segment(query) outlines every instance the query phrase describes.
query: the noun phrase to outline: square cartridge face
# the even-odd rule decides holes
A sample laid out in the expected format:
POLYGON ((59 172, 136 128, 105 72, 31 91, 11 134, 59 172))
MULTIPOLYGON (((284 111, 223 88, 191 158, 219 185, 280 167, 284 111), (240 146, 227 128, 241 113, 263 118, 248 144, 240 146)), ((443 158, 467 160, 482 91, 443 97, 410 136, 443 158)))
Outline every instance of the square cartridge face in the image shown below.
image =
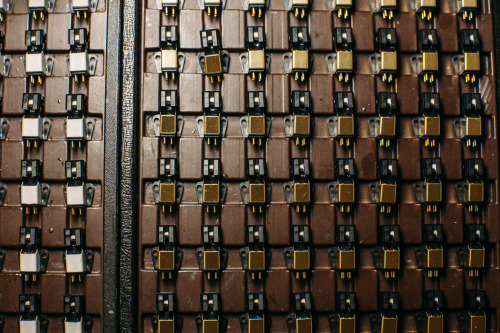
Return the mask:
POLYGON ((294 203, 306 203, 310 202, 310 184, 308 183, 294 183, 293 186, 293 199, 294 203))
POLYGON ((248 321, 248 333, 265 333, 265 320, 262 318, 250 318, 248 321))
POLYGON ((250 251, 249 254, 249 270, 264 270, 265 268, 265 252, 263 251, 250 251))
POLYGON ((178 66, 177 51, 176 49, 172 49, 170 50, 162 50, 161 53, 161 65, 162 71, 176 71, 178 66))
POLYGON ((425 72, 437 72, 439 69, 439 57, 437 52, 422 52, 422 71, 425 72))
POLYGON ((310 318, 297 318, 296 321, 296 332, 299 333, 299 332, 304 333, 312 333, 312 319, 310 318))
POLYGON ((213 75, 222 73, 222 69, 221 58, 220 54, 214 54, 212 55, 207 55, 204 57, 205 63, 205 71, 207 75, 213 75))
POLYGON ((220 270, 220 252, 218 251, 204 251, 203 255, 204 257, 204 270, 220 270))
POLYGON ((177 120, 175 115, 161 115, 160 118, 160 135, 175 135, 177 131, 177 120))
POLYGON ((354 117, 344 116, 339 116, 337 119, 337 135, 342 137, 343 136, 353 136, 354 134, 354 117))
POLYGON ((293 253, 293 257, 294 269, 297 270, 306 270, 310 269, 310 251, 294 251, 293 253))
POLYGON ((440 134, 440 117, 425 117, 424 120, 424 136, 439 136, 440 134))
POLYGON ((266 132, 265 120, 265 116, 249 116, 248 118, 249 122, 249 126, 248 130, 249 132, 249 136, 264 136, 266 132))
POLYGON ((336 58, 336 65, 337 71, 341 72, 344 71, 352 71, 353 69, 353 55, 352 51, 337 51, 336 58))
POLYGON ((168 184, 160 183, 159 186, 159 203, 162 204, 175 203, 176 201, 176 185, 174 184, 168 184))
POLYGON ((158 251, 158 269, 161 270, 174 270, 175 268, 175 252, 173 251, 160 251, 162 250, 158 251))
POLYGON ((356 331, 356 318, 354 317, 341 317, 339 320, 339 332, 350 333, 355 333, 356 331))
POLYGON ((383 72, 393 72, 397 71, 397 52, 395 51, 391 52, 383 51, 380 56, 380 71, 383 72))
POLYGON ((355 184, 339 184, 338 187, 338 202, 341 203, 353 203, 355 200, 355 184))
POLYGON ((158 323, 158 333, 175 333, 175 325, 173 320, 159 320, 158 323))
POLYGON ((396 130, 396 118, 394 117, 380 117, 379 130, 379 135, 384 137, 388 136, 390 137, 395 136, 396 130))
POLYGON ((220 116, 204 116, 204 135, 207 136, 220 136, 221 132, 220 127, 220 116))
POLYGON ((262 71, 265 70, 265 51, 263 50, 249 50, 248 55, 248 63, 249 69, 250 71, 254 70, 258 70, 262 71))
POLYGON ((437 203, 442 201, 442 183, 432 183, 428 182, 426 183, 425 192, 425 201, 428 202, 435 202, 437 203))
POLYGON ((396 195, 397 185, 393 184, 381 184, 380 187, 380 203, 383 204, 394 204, 396 201, 396 195))
POLYGON ((480 61, 480 54, 481 53, 477 52, 466 53, 468 52, 464 53, 464 71, 467 72, 478 72, 481 70, 480 61))
POLYGON ((266 193, 265 184, 250 184, 249 187, 249 203, 252 204, 264 204, 266 201, 266 193))
POLYGON ((307 70, 309 67, 309 52, 306 50, 293 50, 292 53, 292 70, 307 70))
POLYGON ((428 268, 442 268, 443 266, 443 249, 427 249, 427 253, 426 266, 428 268))
POLYGON ((217 184, 203 184, 203 203, 208 204, 218 204, 219 202, 219 185, 217 184))
POLYGON ((383 268, 386 269, 390 270, 391 269, 395 270, 400 268, 400 251, 398 250, 384 250, 383 264, 383 268))
POLYGON ((296 135, 302 136, 306 136, 310 135, 310 116, 306 116, 294 115, 293 118, 293 134, 296 135))
POLYGON ((355 250, 340 250, 339 255, 339 269, 344 270, 354 270, 355 268, 355 250))
POLYGON ((203 320, 202 325, 202 333, 219 333, 219 320, 203 320))
POLYGON ((426 332, 431 333, 440 333, 444 332, 443 329, 443 321, 444 321, 442 316, 428 316, 426 320, 426 332))
POLYGON ((465 117, 465 136, 481 136, 482 134, 482 121, 480 117, 465 117))

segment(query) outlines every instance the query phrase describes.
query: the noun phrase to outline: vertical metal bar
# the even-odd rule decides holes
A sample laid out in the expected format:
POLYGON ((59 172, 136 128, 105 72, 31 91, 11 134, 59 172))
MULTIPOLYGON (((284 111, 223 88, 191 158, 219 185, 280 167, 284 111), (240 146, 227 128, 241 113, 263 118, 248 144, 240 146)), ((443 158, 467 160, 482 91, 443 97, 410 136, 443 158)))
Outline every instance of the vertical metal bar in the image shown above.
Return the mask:
POLYGON ((103 268, 103 314, 102 331, 112 333, 119 331, 119 277, 118 273, 119 263, 118 251, 119 229, 118 209, 119 205, 119 190, 120 143, 118 139, 120 135, 120 86, 121 70, 120 66, 122 38, 122 0, 108 0, 106 71, 106 102, 104 120, 104 182, 103 187, 104 209, 104 218, 103 235, 104 239, 103 268))
POLYGON ((141 26, 139 20, 141 1, 123 1, 123 40, 122 73, 121 83, 122 87, 121 114, 122 120, 120 126, 122 131, 121 142, 122 147, 120 185, 120 217, 121 221, 120 234, 120 320, 121 332, 137 332, 137 311, 136 307, 137 289, 137 223, 133 222, 137 220, 138 194, 136 165, 137 160, 138 124, 136 113, 138 102, 138 80, 140 67, 138 63, 140 53, 138 49, 141 26))

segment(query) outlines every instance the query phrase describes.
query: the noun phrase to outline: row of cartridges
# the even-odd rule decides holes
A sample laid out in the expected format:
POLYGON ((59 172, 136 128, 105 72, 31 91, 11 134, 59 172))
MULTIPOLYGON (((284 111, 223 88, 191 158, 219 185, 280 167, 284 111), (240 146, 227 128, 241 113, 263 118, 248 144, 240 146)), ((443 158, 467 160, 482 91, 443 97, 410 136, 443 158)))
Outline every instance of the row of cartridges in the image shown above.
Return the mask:
MULTIPOLYGON (((37 159, 21 160, 21 173, 22 181, 19 187, 19 193, 20 201, 24 214, 29 215, 37 215, 40 208, 48 205, 51 192, 51 185, 43 182, 42 175, 42 162, 37 159)), ((64 170, 67 182, 62 189, 66 205, 71 215, 84 215, 86 208, 92 206, 95 190, 95 186, 86 180, 86 166, 84 160, 70 160, 64 162, 64 170)), ((0 206, 3 205, 8 189, 14 185, 9 185, 0 182, 0 206)))
MULTIPOLYGON (((375 37, 376 53, 369 56, 369 63, 372 74, 380 76, 384 82, 391 83, 396 79, 398 71, 398 63, 397 48, 398 44, 396 29, 392 28, 379 28, 375 37)), ((329 73, 337 76, 339 81, 349 82, 355 73, 356 58, 354 52, 354 39, 352 27, 336 27, 333 32, 333 37, 335 52, 326 55, 325 59, 329 73)), ((246 30, 246 42, 248 51, 241 54, 239 58, 242 72, 251 76, 252 80, 265 81, 265 76, 270 67, 271 57, 266 51, 266 40, 263 26, 249 26, 246 30)), ((306 82, 312 66, 312 58, 309 54, 310 38, 307 27, 289 27, 289 42, 291 51, 282 55, 283 68, 285 73, 293 75, 294 79, 300 82, 306 82)), ((478 29, 461 29, 459 33, 460 47, 461 53, 452 57, 450 65, 456 75, 463 77, 466 82, 475 83, 481 72, 480 38, 478 29)), ((439 42, 436 29, 419 29, 418 33, 419 53, 410 57, 410 65, 413 74, 422 77, 423 81, 430 84, 434 82, 439 72, 439 42)), ((201 30, 201 41, 204 52, 199 55, 199 62, 203 73, 209 77, 212 83, 221 82, 224 73, 228 72, 230 56, 222 47, 218 29, 201 30)), ((160 31, 161 52, 155 55, 157 71, 163 74, 167 80, 174 80, 183 70, 186 58, 185 54, 178 52, 179 40, 179 30, 176 25, 161 26, 160 31)))
MULTIPOLYGON (((43 85, 44 78, 52 76, 53 69, 55 60, 55 56, 45 52, 46 46, 46 36, 44 30, 38 29, 34 30, 25 30, 25 39, 26 53, 24 57, 25 73, 32 85, 38 84, 43 85)), ((92 54, 88 53, 89 36, 86 28, 68 29, 68 42, 70 46, 69 56, 65 57, 69 75, 74 78, 75 83, 85 83, 86 77, 95 75, 98 58, 97 54, 92 54)), ((12 57, 4 54, 4 42, 5 36, 0 35, 0 63, 3 65, 0 71, 0 77, 9 77, 12 61, 12 57)))
MULTIPOLYGON (((395 279, 405 263, 401 259, 401 242, 402 236, 399 225, 383 225, 378 228, 378 245, 369 246, 374 267, 382 273, 386 279, 395 279)), ((290 233, 290 247, 283 248, 283 258, 287 268, 297 280, 308 279, 314 266, 315 251, 313 245, 310 225, 292 225, 290 233)), ((428 278, 437 278, 446 269, 444 232, 442 224, 425 224, 421 232, 424 244, 415 246, 414 255, 418 268, 423 270, 428 278)), ((484 224, 466 224, 464 228, 465 242, 452 250, 446 250, 456 252, 457 264, 472 278, 477 278, 487 266, 486 260, 487 232, 484 224)), ((203 245, 195 250, 199 269, 205 272, 208 279, 218 279, 227 266, 228 250, 223 247, 223 231, 219 225, 202 225, 201 230, 203 245)), ((178 245, 177 227, 173 225, 158 225, 157 230, 157 246, 152 249, 151 256, 154 268, 161 274, 161 279, 174 279, 177 271, 181 269, 183 254, 183 247, 178 245)), ((246 230, 246 246, 239 250, 242 268, 247 271, 252 280, 261 280, 265 277, 271 261, 271 249, 266 248, 266 229, 264 225, 247 225, 246 230)), ((358 263, 356 227, 352 225, 336 225, 335 235, 336 245, 327 249, 329 261, 332 270, 336 271, 341 279, 350 279, 355 276, 358 263)))
MULTIPOLYGON (((484 134, 484 104, 480 93, 463 93, 461 97, 461 116, 453 119, 452 128, 456 138, 462 140, 468 148, 478 148, 484 134)), ((425 147, 433 148, 439 145, 442 130, 441 119, 442 105, 439 93, 424 92, 419 95, 419 116, 413 118, 410 123, 412 136, 421 140, 425 147)), ((305 146, 312 135, 315 123, 313 102, 310 91, 294 91, 290 95, 290 115, 283 117, 285 136, 294 140, 297 146, 305 146)), ((357 124, 356 107, 354 92, 337 90, 334 94, 334 115, 325 119, 330 137, 336 139, 340 146, 350 147, 355 141, 357 124)), ((376 116, 366 118, 370 138, 374 138, 381 147, 389 148, 398 135, 397 132, 398 94, 393 92, 380 92, 376 99, 376 116)), ((272 125, 271 117, 267 116, 266 96, 264 91, 248 91, 246 98, 246 115, 241 117, 239 123, 242 137, 247 138, 255 146, 264 147, 272 125)), ((202 91, 203 116, 197 117, 196 124, 199 136, 207 141, 207 144, 216 146, 225 135, 229 123, 227 118, 222 115, 223 101, 220 91, 202 91)), ((166 144, 174 144, 181 135, 184 125, 184 117, 179 114, 179 99, 177 90, 161 90, 159 97, 160 113, 153 117, 155 134, 166 144)))
MULTIPOLYGON (((473 19, 479 9, 477 0, 443 0, 449 2, 452 10, 464 19, 469 21, 473 19)), ((391 20, 393 19, 398 6, 398 0, 357 0, 368 2, 373 13, 380 14, 384 19, 391 20)), ((411 11, 418 13, 423 20, 431 20, 438 9, 438 0, 409 0, 410 7, 411 11)), ((307 19, 307 14, 311 10, 312 0, 283 0, 284 9, 293 13, 296 18, 307 19)), ((353 12, 355 5, 355 0, 326 0, 328 9, 337 13, 338 18, 348 19, 349 15, 353 12)), ((262 18, 270 4, 270 0, 241 0, 242 9, 251 13, 252 16, 262 18)), ((220 15, 226 4, 227 0, 199 0, 199 8, 207 13, 207 15, 215 18, 220 15)), ((165 15, 175 17, 176 13, 184 7, 184 0, 162 0, 157 2, 158 7, 164 11, 165 15)))
MULTIPOLYGON (((271 201, 272 187, 266 176, 266 166, 263 158, 251 158, 246 160, 246 181, 239 184, 242 203, 250 207, 254 213, 263 213, 271 201)), ((292 158, 290 164, 291 180, 282 184, 286 202, 294 207, 297 213, 307 213, 309 207, 314 201, 314 185, 309 158, 292 158)), ((355 160, 351 158, 335 159, 335 180, 326 185, 331 204, 336 205, 341 213, 350 213, 358 203, 355 160)), ((371 203, 376 204, 381 213, 391 213, 398 204, 398 159, 379 159, 376 164, 378 181, 367 183, 371 203)), ((464 180, 455 184, 456 200, 468 208, 469 212, 478 213, 486 201, 484 160, 480 158, 464 159, 463 166, 464 180)), ((423 179, 413 184, 413 191, 416 202, 424 207, 428 213, 438 213, 438 207, 446 202, 443 198, 443 184, 444 172, 440 158, 425 158, 422 162, 423 179)), ((222 181, 222 165, 219 159, 202 159, 201 168, 203 180, 194 184, 198 202, 206 208, 207 213, 216 213, 218 207, 224 203, 229 184, 222 181)), ((158 164, 159 180, 153 183, 152 189, 155 203, 161 207, 164 213, 172 213, 181 202, 184 190, 184 184, 178 181, 178 168, 176 158, 160 158, 158 164)))
MULTIPOLYGON (((94 320, 92 316, 85 313, 85 302, 86 300, 84 295, 76 295, 70 294, 64 295, 62 300, 64 312, 64 317, 57 319, 42 313, 42 304, 40 294, 32 293, 19 294, 19 308, 18 325, 20 333, 45 333, 49 332, 49 325, 50 321, 54 322, 58 321, 60 326, 67 333, 89 333, 93 332, 94 320)), ((0 332, 7 332, 3 329, 8 317, 0 314, 0 320, 2 324, 0 327, 0 332)), ((56 327, 57 324, 50 324, 50 327, 56 327)), ((65 286, 59 286, 61 289, 65 286)))
MULTIPOLYGON (((26 3, 28 10, 34 20, 40 20, 44 21, 48 16, 49 13, 53 13, 55 8, 56 0, 17 0, 17 3, 22 1, 26 3)), ((79 20, 85 20, 89 19, 92 12, 96 12, 98 4, 98 0, 69 0, 70 12, 79 20)), ((12 14, 16 3, 16 0, 4 0, 0 2, 0 21, 4 21, 7 14, 12 14)))
MULTIPOLYGON (((432 333, 441 333, 445 331, 445 316, 455 315, 461 332, 481 333, 486 332, 488 307, 485 289, 468 289, 464 292, 465 306, 463 310, 451 312, 446 311, 444 294, 442 290, 427 289, 423 291, 424 310, 413 312, 414 323, 419 332, 432 333)), ((381 333, 396 333, 402 325, 402 307, 399 292, 380 292, 377 298, 377 311, 369 313, 371 331, 381 333)), ((288 333, 314 333, 317 322, 314 313, 313 298, 311 292, 295 292, 290 295, 291 312, 285 316, 288 333)), ((197 333, 217 333, 224 332, 228 326, 228 316, 224 314, 220 294, 213 292, 200 294, 201 312, 195 315, 197 333)), ((344 291, 335 293, 336 311, 328 314, 330 332, 347 333, 355 333, 360 314, 355 292, 344 291)), ((155 300, 157 313, 151 317, 151 324, 154 333, 177 333, 181 331, 185 319, 178 309, 176 293, 158 293, 155 300)), ((261 333, 270 331, 272 318, 267 312, 267 299, 264 293, 257 292, 245 294, 246 312, 239 316, 241 333, 261 333)), ((37 294, 19 294, 19 321, 21 333, 47 332, 49 317, 41 313, 41 297, 37 294)), ((93 317, 84 314, 85 296, 77 295, 64 295, 63 302, 65 317, 62 322, 66 332, 88 333, 92 331, 93 317)))
MULTIPOLYGON (((40 230, 35 227, 21 227, 20 232, 20 241, 22 248, 19 254, 20 270, 27 284, 37 283, 37 276, 45 272, 49 258, 48 251, 40 248, 40 230)), ((385 278, 393 279, 401 268, 399 243, 401 238, 399 225, 379 226, 379 244, 371 249, 373 262, 376 268, 384 273, 385 278)), ((203 246, 195 250, 200 269, 204 271, 208 279, 218 279, 227 264, 228 251, 221 247, 222 234, 219 226, 202 226, 203 246)), ((162 278, 173 279, 181 264, 184 250, 176 245, 177 231, 174 225, 162 225, 157 227, 158 245, 151 253, 155 269, 161 272, 162 278)), ((314 253, 310 246, 311 238, 309 225, 294 225, 291 231, 292 246, 284 249, 283 254, 287 268, 294 273, 297 279, 307 279, 313 266, 314 253)), ((92 271, 93 251, 84 248, 84 234, 82 229, 64 229, 65 250, 63 254, 66 273, 74 283, 82 282, 82 276, 92 271)), ((354 225, 336 225, 336 237, 337 245, 327 250, 332 269, 338 272, 341 278, 349 279, 356 274, 356 233, 354 225)), ((271 252, 265 248, 265 227, 261 225, 247 226, 247 246, 239 251, 242 266, 254 279, 263 280, 270 262, 271 252)), ((443 225, 430 223, 423 228, 424 245, 415 248, 414 252, 419 268, 425 270, 429 278, 436 278, 444 268, 443 249, 443 225)), ((479 271, 485 268, 485 254, 486 232, 483 224, 468 224, 465 231, 467 243, 457 247, 456 254, 460 267, 468 272, 470 277, 479 277, 479 271)), ((443 295, 441 290, 424 291, 426 312, 415 314, 416 324, 425 332, 443 332, 443 295)), ((20 332, 47 332, 48 318, 40 313, 39 294, 21 294, 20 299, 20 332)), ((66 332, 90 332, 92 328, 92 318, 83 314, 83 296, 67 295, 63 297, 66 317, 63 321, 66 332)), ((173 294, 157 294, 158 314, 151 319, 156 332, 176 333, 175 327, 181 324, 176 317, 173 294)), ((355 332, 356 318, 355 293, 337 293, 337 309, 344 313, 331 314, 330 323, 344 328, 343 332, 355 332)), ((218 294, 202 294, 203 314, 197 315, 197 323, 204 331, 219 333, 219 325, 226 325, 225 318, 218 316, 219 301, 218 294)), ((468 290, 466 294, 467 300, 472 294, 470 312, 461 313, 461 325, 473 325, 473 332, 485 332, 485 296, 482 290, 468 290)), ((241 321, 243 332, 265 332, 257 330, 269 324, 264 317, 265 308, 263 295, 249 295, 249 313, 242 316, 241 321), (253 310, 263 311, 259 316, 253 310)), ((310 293, 292 295, 297 301, 295 308, 299 313, 294 313, 287 317, 287 321, 295 326, 297 332, 311 332, 314 322, 310 312, 300 312, 304 310, 312 311, 310 293)), ((398 294, 391 293, 391 307, 381 307, 390 313, 373 314, 373 321, 386 328, 381 332, 397 332, 398 294)), ((2 250, 0 254, 0 271, 7 254, 2 250)), ((384 300, 387 295, 380 295, 384 300)))
MULTIPOLYGON (((380 292, 376 301, 377 310, 369 314, 371 333, 393 333, 400 332, 404 321, 401 313, 402 309, 399 292, 380 292)), ((431 333, 445 333, 445 317, 451 315, 444 311, 445 307, 445 298, 442 290, 424 290, 423 294, 424 310, 413 313, 414 322, 418 332, 431 333)), ((486 332, 487 322, 487 306, 485 289, 469 289, 464 292, 466 301, 465 308, 454 313, 458 321, 460 332, 482 333, 486 332)), ((291 312, 285 316, 286 328, 289 333, 314 333, 317 323, 314 314, 313 298, 311 292, 295 292, 290 295, 290 304, 291 312)), ((356 327, 360 315, 355 292, 348 292, 344 291, 335 293, 336 312, 328 314, 328 319, 330 332, 345 333, 352 333, 357 332, 356 327)), ((202 312, 195 316, 196 325, 198 333, 220 333, 226 330, 228 323, 228 317, 223 313, 220 293, 201 293, 200 298, 202 312)), ((270 332, 272 318, 266 311, 266 295, 262 293, 246 293, 246 312, 239 316, 240 327, 242 333, 257 333, 270 332)), ((154 333, 173 333, 181 331, 183 320, 182 314, 178 312, 176 293, 157 293, 156 298, 157 313, 151 318, 154 333)))
MULTIPOLYGON (((455 137, 462 140, 468 148, 478 148, 483 137, 484 107, 480 93, 466 93, 461 96, 461 116, 454 119, 452 124, 455 137)), ((313 102, 310 91, 292 91, 290 95, 291 115, 282 118, 286 136, 294 140, 296 145, 305 146, 312 135, 315 123, 313 102)), ((441 112, 442 106, 439 93, 420 93, 419 104, 419 116, 412 119, 410 123, 413 136, 421 140, 424 146, 432 148, 438 145, 441 137, 441 112)), ((355 95, 350 91, 338 92, 334 92, 334 115, 325 119, 331 137, 336 139, 341 146, 349 147, 355 142, 357 125, 355 95)), ((272 125, 271 119, 267 114, 265 91, 248 91, 246 98, 246 115, 240 118, 239 124, 242 136, 250 140, 252 144, 260 147, 264 147, 272 125)), ((24 114, 21 124, 21 132, 26 148, 38 148, 40 142, 48 139, 52 122, 50 118, 44 117, 44 100, 41 93, 24 93, 22 104, 24 114)), ((366 119, 370 137, 376 139, 381 147, 390 147, 392 142, 397 139, 397 127, 398 97, 397 93, 381 92, 376 97, 376 116, 366 119)), ((83 94, 66 94, 67 117, 64 123, 66 138, 71 144, 72 148, 82 148, 87 140, 91 141, 96 123, 94 119, 88 117, 87 97, 83 94)), ((155 135, 163 140, 163 144, 174 144, 181 135, 184 125, 184 117, 179 114, 179 99, 177 90, 161 90, 159 97, 160 113, 153 117, 155 135)), ((224 136, 229 125, 227 118, 222 115, 222 94, 218 91, 203 91, 202 95, 203 115, 196 119, 198 134, 210 144, 217 145, 224 136)), ((9 118, 0 118, 0 140, 6 139, 10 125, 9 118)))
MULTIPOLYGON (((68 29, 68 42, 70 46, 70 51, 66 59, 69 75, 74 78, 75 83, 85 83, 86 77, 95 75, 98 58, 97 54, 92 54, 88 53, 89 43, 89 36, 86 28, 77 28, 75 29, 68 29)), ((46 45, 46 36, 44 30, 25 30, 25 43, 27 52, 25 55, 25 68, 26 76, 29 77, 32 85, 37 83, 41 85, 45 77, 50 77, 54 66, 55 56, 45 53, 46 45)), ((4 72, 4 76, 8 76, 10 67, 4 72)), ((4 56, 4 63, 7 63, 9 56, 4 56)))

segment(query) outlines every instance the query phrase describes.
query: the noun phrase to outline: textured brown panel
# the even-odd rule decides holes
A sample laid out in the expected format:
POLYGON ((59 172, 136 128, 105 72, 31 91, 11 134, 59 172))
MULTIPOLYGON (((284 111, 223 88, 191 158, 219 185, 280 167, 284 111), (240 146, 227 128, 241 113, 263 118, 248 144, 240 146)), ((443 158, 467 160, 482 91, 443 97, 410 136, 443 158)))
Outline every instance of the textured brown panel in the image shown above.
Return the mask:
POLYGON ((314 307, 316 311, 335 311, 335 273, 330 270, 314 270, 311 275, 311 295, 315 302, 314 307))
POLYGON ((355 95, 356 111, 358 115, 370 115, 375 113, 376 107, 375 81, 372 75, 356 75, 353 81, 353 91, 355 95))
POLYGON ((313 74, 315 75, 311 75, 311 95, 314 105, 314 114, 333 114, 334 110, 333 99, 333 79, 331 75, 313 74))
POLYGON ((401 276, 399 286, 400 300, 402 305, 405 309, 412 310, 416 310, 421 308, 423 299, 422 297, 423 289, 423 282, 422 275, 420 271, 412 270, 403 270, 401 276))
POLYGON ((179 25, 180 47, 183 49, 193 49, 200 48, 199 35, 199 31, 202 30, 202 17, 203 13, 199 10, 182 10, 179 15, 180 16, 179 25))
POLYGON ((162 13, 156 10, 145 9, 145 21, 146 19, 144 38, 145 38, 144 45, 146 49, 155 48, 159 48, 160 46, 159 32, 160 22, 160 16, 162 13))
POLYGON ((335 208, 331 205, 314 205, 311 210, 311 226, 312 236, 314 244, 319 245, 333 245, 335 242, 335 208))
POLYGON ((401 13, 396 14, 396 18, 394 21, 397 32, 398 43, 399 43, 398 49, 403 52, 417 52, 417 19, 415 13, 401 13))
POLYGON ((54 288, 54 286, 60 286, 64 285, 66 279, 64 275, 47 275, 49 274, 41 276, 41 311, 44 313, 63 313, 63 298, 65 294, 64 288, 54 288))
POLYGON ((289 231, 290 209, 287 205, 270 205, 267 210, 266 220, 267 240, 268 244, 272 246, 275 245, 288 245, 290 241, 289 231))
POLYGON ((245 103, 246 96, 240 92, 245 91, 245 78, 243 74, 229 74, 224 76, 224 80, 222 84, 223 108, 223 112, 240 114, 244 114, 246 108, 245 103))
POLYGON ((440 289, 442 289, 447 303, 447 308, 452 309, 462 309, 464 306, 464 296, 463 292, 464 286, 464 275, 460 270, 456 270, 448 269, 446 273, 440 280, 440 289))
POLYGON ((284 312, 289 310, 290 284, 290 275, 288 271, 269 271, 266 280, 266 292, 268 311, 273 312, 284 312))
POLYGON ((200 295, 202 291, 202 272, 198 271, 179 271, 176 281, 176 289, 178 292, 177 297, 178 303, 178 307, 179 311, 184 312, 196 312, 200 311, 200 295))
POLYGON ((356 277, 355 281, 355 285, 357 293, 357 301, 358 299, 359 310, 364 311, 376 311, 377 305, 373 300, 377 299, 377 272, 373 270, 359 270, 356 277))
POLYGON ((104 13, 96 13, 91 15, 92 17, 90 29, 91 30, 90 37, 90 49, 95 50, 104 50, 106 45, 107 36, 106 29, 107 24, 106 20, 108 15, 104 13), (93 30, 97 33, 92 33, 93 30))
POLYGON ((244 246, 246 242, 245 214, 245 207, 238 205, 226 205, 222 207, 221 214, 221 224, 223 235, 223 244, 230 246, 244 246))
POLYGON ((398 208, 399 218, 399 222, 404 243, 409 244, 418 244, 422 242, 422 209, 420 206, 411 204, 400 204, 398 208))
POLYGON ((102 299, 103 295, 102 286, 102 275, 91 274, 91 275, 86 276, 85 282, 86 286, 85 293, 85 308, 87 313, 92 314, 97 314, 102 313, 102 299))
POLYGON ((71 14, 67 13, 63 14, 57 14, 51 15, 50 20, 48 20, 47 39, 47 50, 68 50, 69 48, 68 39, 67 34, 60 32, 66 31, 71 28, 71 14))
POLYGON ((281 114, 289 112, 289 81, 287 75, 271 75, 267 75, 266 96, 268 108, 268 112, 271 114, 281 114))
POLYGON ((355 222, 357 235, 357 239, 363 239, 363 244, 368 245, 377 244, 377 225, 376 220, 371 217, 376 216, 377 208, 372 205, 366 204, 359 204, 355 212, 355 222))
POLYGON ((446 52, 457 52, 458 50, 457 20, 455 15, 450 13, 440 13, 436 20, 436 27, 440 44, 441 51, 446 52))
POLYGON ((224 10, 221 15, 222 27, 222 44, 224 48, 231 49, 241 49, 245 48, 245 44, 246 28, 244 17, 244 12, 240 10, 224 10))
POLYGON ((43 175, 44 179, 51 180, 65 180, 65 175, 64 162, 67 158, 66 157, 66 153, 67 149, 66 142, 62 141, 55 141, 53 142, 46 142, 44 145, 43 175))
POLYGON ((18 312, 18 296, 22 291, 22 283, 21 276, 17 274, 0 274, 0 282, 3 287, 5 291, 11 291, 7 292, 0 293, 0 311, 5 312, 18 312))
POLYGON ((5 46, 5 50, 10 52, 15 51, 25 51, 24 36, 24 32, 28 27, 28 23, 29 15, 8 15, 6 18, 6 27, 5 46))
POLYGON ((327 51, 331 50, 333 45, 332 24, 332 16, 330 12, 326 11, 312 11, 309 18, 310 22, 309 31, 311 39, 311 50, 316 50, 321 51, 325 50, 327 51))
POLYGON ((41 234, 42 242, 42 246, 47 247, 64 247, 64 230, 66 227, 66 209, 63 207, 48 207, 42 211, 42 236, 41 234))
POLYGON ((201 244, 202 207, 197 205, 182 205, 179 209, 179 243, 185 245, 197 245, 201 244))
POLYGON ((265 24, 266 29, 267 45, 268 50, 284 50, 288 49, 288 13, 283 11, 278 11, 270 10, 266 11, 265 24))
POLYGON ((158 291, 157 282, 158 278, 158 274, 153 271, 142 271, 141 274, 142 284, 140 288, 141 294, 141 298, 140 300, 145 312, 156 312, 156 294, 158 291))
POLYGON ((103 236, 103 226, 102 222, 103 214, 103 208, 97 208, 91 207, 93 208, 88 208, 86 212, 87 216, 86 225, 86 245, 89 247, 101 247, 102 249, 102 244, 101 240, 103 236))
POLYGON ((444 174, 448 179, 453 180, 462 179, 462 144, 460 140, 454 139, 445 139, 441 141, 441 153, 442 165, 444 170, 444 174))
POLYGON ((397 85, 398 83, 398 96, 399 110, 402 115, 416 115, 419 113, 418 102, 418 77, 411 75, 402 75, 398 77, 397 85))
POLYGON ((438 82, 438 87, 439 89, 443 115, 456 116, 460 116, 460 104, 459 85, 459 81, 458 77, 449 75, 443 75, 438 82))
POLYGON ((233 271, 229 270, 222 273, 221 284, 221 293, 223 310, 226 312, 244 312, 246 308, 246 297, 245 292, 246 288, 245 281, 245 271, 233 271))
POLYGON ((152 179, 158 177, 158 148, 159 142, 157 138, 146 138, 143 140, 142 159, 146 162, 142 164, 142 171, 145 178, 150 178, 152 179))
POLYGON ((355 143, 356 147, 354 158, 356 163, 357 173, 359 180, 371 180, 376 178, 376 147, 375 140, 372 139, 358 138, 355 143))
POLYGON ((202 82, 202 76, 198 74, 181 74, 180 77, 180 89, 190 91, 196 92, 196 93, 185 95, 184 94, 180 95, 180 111, 188 113, 197 112, 201 112, 202 108, 201 100, 202 82))
POLYGON ((269 139, 267 143, 267 154, 266 158, 267 162, 268 174, 269 179, 273 180, 278 179, 288 179, 290 174, 289 166, 290 154, 288 149, 289 145, 289 139, 269 139))
POLYGON ((202 141, 201 139, 187 138, 183 138, 179 140, 179 162, 180 179, 197 179, 201 178, 201 163, 202 141))
POLYGON ((3 115, 12 114, 21 115, 23 114, 22 105, 22 95, 24 91, 25 87, 25 80, 22 78, 5 78, 3 80, 4 84, 2 105, 3 107, 3 115))
POLYGON ((374 51, 374 41, 373 18, 373 14, 370 12, 355 11, 352 15, 352 22, 353 34, 355 37, 355 49, 358 51, 374 51))
POLYGON ((416 139, 402 139, 398 139, 399 166, 399 170, 401 178, 405 180, 419 180, 421 167, 420 166, 420 140, 416 139))

